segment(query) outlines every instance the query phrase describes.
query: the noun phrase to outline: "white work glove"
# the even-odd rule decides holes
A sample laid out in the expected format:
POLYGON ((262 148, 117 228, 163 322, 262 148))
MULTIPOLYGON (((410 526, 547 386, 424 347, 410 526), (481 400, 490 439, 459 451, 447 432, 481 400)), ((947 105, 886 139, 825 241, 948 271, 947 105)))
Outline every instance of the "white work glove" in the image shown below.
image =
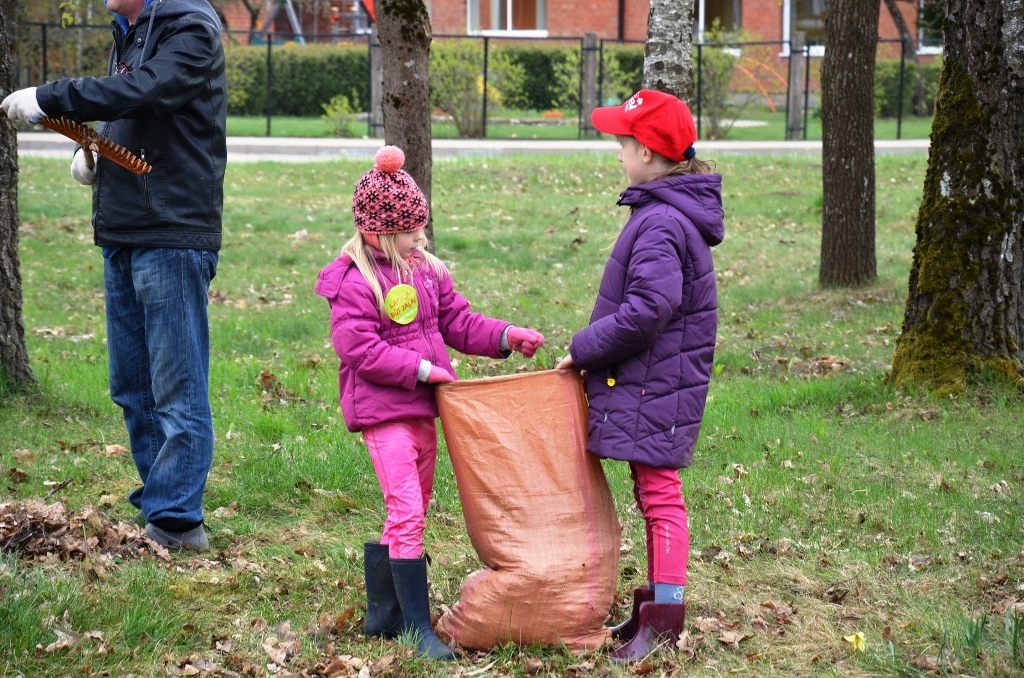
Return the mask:
POLYGON ((36 87, 30 87, 10 93, 0 104, 3 110, 12 121, 21 121, 32 124, 37 122, 46 115, 39 106, 36 97, 36 87))
POLYGON ((95 167, 91 168, 87 165, 85 158, 85 150, 79 147, 75 154, 70 168, 71 175, 75 181, 82 185, 89 186, 95 184, 96 180, 96 176, 95 167))

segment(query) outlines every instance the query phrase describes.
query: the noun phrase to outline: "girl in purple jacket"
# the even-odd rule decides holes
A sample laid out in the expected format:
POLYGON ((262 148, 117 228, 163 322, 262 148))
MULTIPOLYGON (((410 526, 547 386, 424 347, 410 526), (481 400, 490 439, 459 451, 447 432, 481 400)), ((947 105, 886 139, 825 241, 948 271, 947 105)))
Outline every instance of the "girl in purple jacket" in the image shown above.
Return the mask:
POLYGON ((432 492, 437 449, 435 384, 456 380, 446 346, 468 354, 504 358, 514 349, 531 358, 544 341, 542 334, 470 311, 470 304, 454 290, 448 271, 437 258, 425 250, 428 202, 410 175, 401 170, 405 154, 395 146, 385 146, 375 155, 375 167, 362 177, 354 191, 353 210, 356 233, 343 247, 341 256, 321 271, 315 292, 329 300, 332 343, 340 359, 339 388, 344 418, 349 431, 362 432, 383 492, 387 516, 380 541, 363 545, 368 608, 363 627, 367 635, 393 637, 408 630, 418 634, 418 653, 432 659, 454 659, 452 651, 435 635, 431 623, 423 542, 425 516, 432 492))
POLYGON ((644 658, 664 639, 676 640, 682 631, 685 614, 684 594, 689 552, 688 520, 678 470, 690 464, 702 420, 716 343, 717 299, 711 248, 724 240, 721 176, 695 157, 696 129, 687 105, 669 94, 643 89, 620 106, 599 108, 591 114, 594 128, 616 136, 621 148, 618 156, 630 183, 617 203, 629 207, 632 214, 618 236, 605 269, 590 324, 572 336, 569 355, 558 367, 584 370, 590 408, 588 451, 596 456, 628 461, 634 485, 634 497, 645 522, 649 586, 635 590, 632 617, 612 630, 613 638, 628 641, 611 653, 612 660, 629 661, 644 658))

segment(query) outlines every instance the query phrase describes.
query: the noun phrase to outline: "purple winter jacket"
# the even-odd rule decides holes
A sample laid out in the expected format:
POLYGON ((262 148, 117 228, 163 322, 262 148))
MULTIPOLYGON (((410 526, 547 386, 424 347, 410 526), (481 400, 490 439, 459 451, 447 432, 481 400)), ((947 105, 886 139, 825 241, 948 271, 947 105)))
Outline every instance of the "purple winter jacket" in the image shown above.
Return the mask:
POLYGON ((590 408, 588 451, 596 456, 629 461, 662 468, 683 468, 690 465, 703 416, 716 341, 717 295, 711 248, 724 240, 721 176, 717 174, 674 175, 626 189, 618 203, 632 207, 632 214, 617 239, 604 272, 590 324, 573 335, 569 351, 577 368, 586 370, 586 385, 590 408))
MULTIPOLYGON (((320 272, 315 291, 329 301, 332 344, 340 359, 339 390, 342 409, 348 430, 355 432, 372 425, 421 417, 438 417, 434 386, 417 381, 420 360, 425 359, 455 375, 446 347, 450 346, 463 353, 498 358, 508 357, 500 348, 501 335, 509 323, 471 312, 469 302, 455 291, 448 272, 439 275, 425 262, 419 262, 409 279, 400 281, 415 287, 418 296, 419 310, 414 320, 406 325, 396 323, 380 312, 371 290, 357 267, 347 255, 342 255, 320 272)), ((379 256, 377 262, 384 295, 400 282, 387 258, 379 256)))

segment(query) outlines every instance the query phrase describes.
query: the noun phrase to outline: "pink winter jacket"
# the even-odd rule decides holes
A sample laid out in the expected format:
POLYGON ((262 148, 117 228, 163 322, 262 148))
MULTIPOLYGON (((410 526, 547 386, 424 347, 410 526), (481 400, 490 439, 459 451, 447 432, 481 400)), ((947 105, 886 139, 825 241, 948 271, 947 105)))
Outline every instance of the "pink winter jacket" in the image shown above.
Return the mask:
POLYGON ((340 359, 339 388, 342 410, 348 430, 355 432, 372 425, 420 417, 438 417, 433 385, 417 381, 421 358, 454 374, 446 345, 466 354, 503 358, 509 354, 500 350, 501 335, 509 323, 472 312, 466 299, 456 292, 448 274, 437 275, 429 265, 421 261, 409 279, 398 281, 391 263, 381 256, 377 260, 384 295, 401 281, 416 288, 419 304, 418 314, 410 324, 402 325, 394 322, 380 311, 370 288, 348 255, 342 255, 320 272, 315 291, 329 301, 332 344, 340 359))

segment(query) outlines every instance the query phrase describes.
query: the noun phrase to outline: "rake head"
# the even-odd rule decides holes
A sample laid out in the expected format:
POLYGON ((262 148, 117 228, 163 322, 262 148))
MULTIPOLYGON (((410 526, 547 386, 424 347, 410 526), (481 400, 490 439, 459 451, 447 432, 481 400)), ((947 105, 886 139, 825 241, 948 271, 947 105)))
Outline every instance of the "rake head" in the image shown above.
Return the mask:
POLYGON ((63 117, 59 118, 51 118, 47 117, 38 121, 38 124, 63 135, 95 153, 127 169, 137 175, 147 174, 153 167, 123 147, 106 138, 100 137, 95 129, 87 125, 63 117))

